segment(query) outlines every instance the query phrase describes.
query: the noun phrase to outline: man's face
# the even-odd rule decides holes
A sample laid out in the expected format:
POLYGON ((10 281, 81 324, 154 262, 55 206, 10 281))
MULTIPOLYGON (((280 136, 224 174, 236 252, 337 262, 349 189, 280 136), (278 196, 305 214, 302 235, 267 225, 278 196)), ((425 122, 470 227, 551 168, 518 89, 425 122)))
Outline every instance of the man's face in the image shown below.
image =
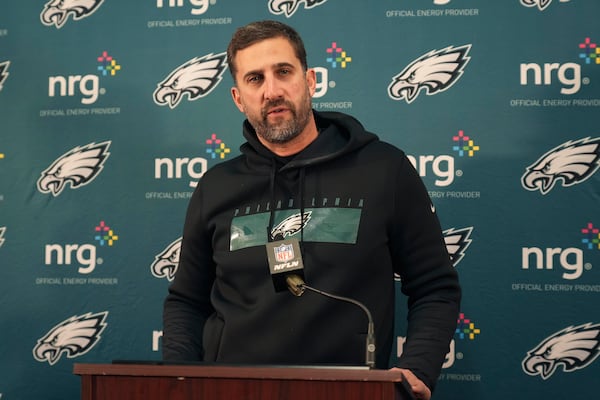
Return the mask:
POLYGON ((239 51, 236 55, 236 86, 231 91, 234 102, 240 111, 244 113, 259 137, 270 143, 279 144, 286 143, 303 133, 311 117, 311 99, 315 89, 315 74, 313 70, 303 71, 301 64, 294 52, 293 48, 287 39, 278 37, 259 42, 239 51))

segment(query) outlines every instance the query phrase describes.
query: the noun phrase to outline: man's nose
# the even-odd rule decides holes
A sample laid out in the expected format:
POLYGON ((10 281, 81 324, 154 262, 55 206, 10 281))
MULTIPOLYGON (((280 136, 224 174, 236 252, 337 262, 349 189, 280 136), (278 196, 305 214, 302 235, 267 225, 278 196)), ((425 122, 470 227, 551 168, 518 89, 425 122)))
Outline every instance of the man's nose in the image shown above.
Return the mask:
POLYGON ((279 98, 283 96, 283 89, 280 81, 279 81, 272 76, 265 77, 264 92, 264 97, 268 100, 275 99, 279 98))

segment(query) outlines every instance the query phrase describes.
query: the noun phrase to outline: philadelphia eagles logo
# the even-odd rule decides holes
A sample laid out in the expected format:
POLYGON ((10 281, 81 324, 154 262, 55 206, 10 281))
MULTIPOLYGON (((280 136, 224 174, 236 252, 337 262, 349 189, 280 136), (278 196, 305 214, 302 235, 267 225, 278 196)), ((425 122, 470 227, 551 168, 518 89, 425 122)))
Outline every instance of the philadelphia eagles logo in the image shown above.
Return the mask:
POLYGON ((547 8, 552 1, 553 0, 520 0, 521 4, 527 7, 536 7, 536 6, 542 11, 547 8))
POLYGON ((0 91, 3 89, 3 85, 9 75, 8 70, 10 63, 9 61, 3 61, 5 62, 0 62, 0 91))
POLYGON ((560 366, 564 372, 572 372, 587 367, 597 358, 600 353, 600 324, 595 324, 587 323, 575 327, 571 326, 564 329, 543 340, 536 348, 528 352, 527 356, 522 362, 522 369, 528 374, 533 376, 538 375, 545 380, 549 378, 560 366))
POLYGON ((155 260, 151 266, 152 275, 158 278, 165 278, 169 281, 173 281, 179 263, 182 238, 179 238, 166 247, 159 255, 155 256, 155 260))
POLYGON ((471 58, 467 55, 472 45, 465 45, 458 47, 449 46, 441 50, 434 50, 420 57, 412 62, 400 73, 394 77, 388 88, 388 95, 395 100, 404 100, 410 104, 422 90, 428 95, 433 95, 444 91, 451 87, 462 75, 465 67, 471 58))
POLYGON ((50 0, 45 6, 40 15, 41 22, 47 26, 55 25, 57 29, 60 29, 66 22, 70 14, 74 20, 80 20, 93 14, 98 8, 104 0, 50 0))
POLYGON ((76 147, 64 154, 54 161, 51 166, 42 172, 40 177, 37 182, 38 190, 43 193, 51 193, 54 197, 58 196, 69 182, 72 190, 88 184, 93 181, 103 168, 103 164, 110 154, 108 151, 111 141, 107 141, 98 144, 94 143, 79 147, 76 147))
POLYGON ((284 14, 288 19, 299 9, 300 5, 304 3, 304 8, 309 9, 321 5, 328 0, 270 0, 268 4, 269 11, 273 14, 277 15, 284 14))
POLYGON ((533 164, 526 168, 526 171, 521 179, 522 185, 525 189, 532 191, 538 190, 544 195, 548 193, 555 185, 558 181, 562 181, 562 186, 567 187, 578 184, 586 180, 594 174, 600 167, 600 137, 593 139, 589 137, 574 141, 569 141, 562 144, 546 153, 542 156, 533 164))
POLYGON ((5 240, 4 236, 6 231, 6 227, 0 227, 0 247, 2 247, 2 246, 5 241, 5 240))
POLYGON ((69 358, 73 358, 83 355, 92 349, 97 343, 101 337, 100 335, 106 327, 105 321, 109 312, 105 311, 95 314, 89 313, 79 316, 73 316, 53 327, 43 338, 39 339, 33 350, 33 357, 40 362, 47 362, 52 365, 59 361, 63 354, 69 358))
POLYGON ((290 216, 285 219, 272 229, 271 234, 271 238, 276 238, 279 234, 281 238, 285 238, 287 236, 293 236, 306 226, 311 218, 312 211, 305 211, 301 218, 301 213, 294 214, 290 216))
POLYGON ((474 227, 466 227, 468 228, 457 229, 451 228, 447 230, 443 231, 444 239, 448 253, 449 253, 451 261, 454 267, 463 259, 466 250, 472 242, 470 238, 473 228, 474 227))
MULTIPOLYGON (((540 11, 544 11, 550 4, 553 0, 520 0, 521 4, 527 7, 535 7, 537 6, 540 11)), ((560 2, 568 2, 571 0, 560 0, 560 2)))
POLYGON ((553 0, 520 0, 521 4, 527 7, 533 7, 537 6, 542 11, 547 8, 552 1, 553 0))
POLYGON ((215 55, 211 53, 203 57, 197 57, 190 60, 177 68, 164 80, 156 85, 158 86, 153 95, 155 103, 162 106, 168 104, 171 109, 175 108, 186 94, 190 101, 203 97, 210 93, 218 84, 222 80, 222 76, 228 65, 226 61, 226 53, 221 53, 215 55))

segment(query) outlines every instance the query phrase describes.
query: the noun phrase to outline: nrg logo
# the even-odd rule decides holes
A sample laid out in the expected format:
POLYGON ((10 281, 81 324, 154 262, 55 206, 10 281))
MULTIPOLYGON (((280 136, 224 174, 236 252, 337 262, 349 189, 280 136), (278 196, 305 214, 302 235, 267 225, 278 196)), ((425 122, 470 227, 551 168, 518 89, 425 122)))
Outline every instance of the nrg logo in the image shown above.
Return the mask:
POLYGON ((94 271, 97 265, 103 263, 101 258, 96 259, 96 247, 92 244, 65 244, 64 246, 59 244, 47 244, 45 247, 45 253, 44 264, 48 266, 55 265, 63 265, 70 266, 76 262, 79 266, 77 271, 81 274, 88 274, 94 271))
POLYGON ((432 172, 436 177, 434 184, 439 187, 446 187, 452 184, 454 181, 455 176, 462 176, 462 170, 455 170, 455 158, 449 155, 440 155, 436 156, 432 155, 421 155, 417 157, 411 155, 407 155, 408 158, 421 177, 428 177, 428 172, 432 172))
MULTIPOLYGON (((352 63, 353 59, 337 42, 333 41, 325 50, 326 54, 325 60, 327 63, 333 70, 340 69, 344 70, 352 63)), ((320 66, 311 68, 315 71, 316 84, 315 91, 313 98, 320 98, 326 95, 329 88, 333 88, 336 87, 336 82, 330 79, 330 70, 325 67, 320 66)), ((313 5, 317 5, 315 2, 313 5)))
POLYGON ((590 270, 593 265, 584 262, 583 254, 583 250, 574 247, 564 248, 548 248, 544 249, 535 247, 522 247, 522 270, 528 270, 531 266, 537 270, 554 270, 555 265, 560 265, 562 272, 561 277, 566 280, 574 280, 580 278, 585 270, 590 270))
MULTIPOLYGON (((84 244, 45 244, 44 265, 49 266, 57 265, 64 266, 78 265, 77 271, 81 274, 89 274, 93 272, 97 265, 101 265, 103 261, 102 257, 97 257, 97 248, 95 244, 86 243, 84 244)), ((100 246, 112 246, 119 238, 111 228, 102 221, 95 228, 95 233, 94 238, 100 246)))
POLYGON ((208 163, 207 159, 199 157, 190 158, 186 157, 178 157, 173 159, 169 158, 155 158, 154 163, 154 179, 162 179, 164 171, 166 178, 171 179, 181 179, 185 175, 191 178, 189 186, 193 188, 197 186, 199 180, 208 169, 208 163))
POLYGON ((184 7, 188 2, 192 8, 189 12, 193 15, 201 15, 205 13, 208 9, 210 5, 216 4, 216 0, 156 0, 156 7, 159 8, 168 7, 172 8, 177 7, 184 7))
POLYGON ((82 104, 89 105, 95 103, 101 94, 105 94, 107 89, 100 87, 100 75, 105 76, 115 76, 121 67, 114 58, 104 51, 101 56, 97 57, 98 65, 97 69, 101 75, 94 74, 61 76, 63 75, 50 76, 48 80, 48 97, 79 97, 82 104))
MULTIPOLYGON (((581 89, 582 85, 590 85, 590 77, 582 77, 582 66, 574 62, 567 62, 563 63, 555 62, 537 63, 531 62, 529 63, 521 63, 519 72, 520 82, 521 86, 535 85, 536 86, 551 86, 559 83, 561 86, 560 93, 564 95, 572 95, 578 93, 581 89)), ((585 64, 590 64, 596 56, 595 50, 597 45, 591 42, 590 38, 586 38, 583 42, 578 45, 580 52, 578 55, 580 59, 585 60, 585 64)))

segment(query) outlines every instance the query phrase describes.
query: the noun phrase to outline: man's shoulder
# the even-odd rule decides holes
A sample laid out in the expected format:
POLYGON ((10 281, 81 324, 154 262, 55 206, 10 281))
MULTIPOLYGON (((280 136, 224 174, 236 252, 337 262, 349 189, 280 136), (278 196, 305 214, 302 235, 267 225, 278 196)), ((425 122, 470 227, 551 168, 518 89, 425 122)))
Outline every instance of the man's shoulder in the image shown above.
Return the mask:
POLYGON ((378 138, 378 139, 372 141, 365 145, 363 149, 365 151, 373 152, 381 156, 398 157, 402 158, 406 154, 403 150, 396 146, 386 141, 382 140, 378 138))
POLYGON ((232 158, 218 163, 212 166, 204 173, 203 178, 208 178, 213 179, 222 177, 234 174, 236 170, 239 175, 241 165, 243 164, 243 155, 239 155, 232 158))

